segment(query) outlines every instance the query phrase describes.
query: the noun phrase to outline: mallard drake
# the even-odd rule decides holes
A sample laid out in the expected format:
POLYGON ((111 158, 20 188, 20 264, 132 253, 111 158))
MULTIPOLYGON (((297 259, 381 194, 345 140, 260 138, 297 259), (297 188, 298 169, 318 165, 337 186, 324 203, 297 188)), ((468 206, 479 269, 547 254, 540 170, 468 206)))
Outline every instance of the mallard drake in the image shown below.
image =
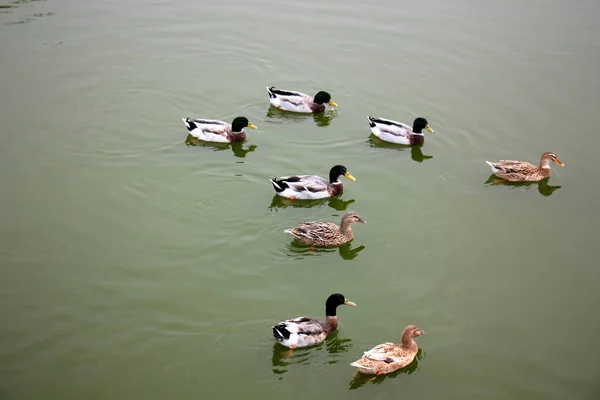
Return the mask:
POLYGON ((363 354, 362 358, 350 364, 358 369, 361 373, 369 375, 377 375, 386 374, 395 371, 408 365, 413 361, 418 351, 418 345, 413 339, 426 333, 413 325, 408 325, 403 331, 401 339, 401 344, 397 344, 389 342, 378 345, 363 354))
POLYGON ((528 162, 515 161, 511 160, 501 160, 493 162, 487 161, 485 162, 491 167, 492 173, 504 180, 515 182, 526 181, 539 181, 544 179, 550 177, 551 173, 550 162, 553 162, 562 167, 565 167, 554 152, 546 152, 542 154, 539 166, 536 166, 528 162))
POLYGON ((307 317, 300 317, 282 321, 277 325, 272 327, 273 335, 276 340, 283 345, 290 348, 305 347, 315 345, 323 341, 328 335, 336 330, 338 325, 336 310, 339 305, 355 306, 356 304, 348 300, 341 293, 336 293, 329 296, 326 301, 326 316, 325 320, 319 320, 307 317))
POLYGON ((249 122, 247 118, 243 117, 236 117, 232 122, 232 124, 217 120, 199 119, 192 119, 188 118, 182 119, 187 128, 190 135, 200 140, 210 142, 230 143, 242 141, 246 140, 246 134, 243 128, 247 127, 253 129, 257 129, 257 127, 249 122))
POLYGON ((279 196, 286 197, 292 199, 317 199, 329 197, 342 193, 343 189, 343 185, 339 178, 343 176, 353 181, 357 180, 347 171, 346 166, 338 165, 331 168, 329 175, 329 181, 319 176, 313 175, 298 175, 269 179, 276 192, 279 196))
POLYGON ((290 234, 297 240, 310 245, 317 246, 338 246, 353 240, 353 232, 350 225, 357 222, 366 223, 357 213, 350 211, 342 216, 340 226, 330 222, 305 222, 294 228, 285 230, 284 232, 290 234))
POLYGON ((331 96, 328 92, 320 91, 313 97, 297 91, 283 90, 275 89, 275 87, 266 87, 270 98, 270 103, 277 108, 288 111, 304 113, 317 113, 330 110, 338 106, 331 98, 331 96))
POLYGON ((412 129, 407 125, 400 122, 376 117, 369 116, 368 120, 372 133, 379 138, 385 141, 405 145, 419 145, 424 143, 424 135, 422 131, 424 129, 433 134, 434 133, 433 129, 429 126, 428 122, 425 118, 419 117, 414 120, 412 129))

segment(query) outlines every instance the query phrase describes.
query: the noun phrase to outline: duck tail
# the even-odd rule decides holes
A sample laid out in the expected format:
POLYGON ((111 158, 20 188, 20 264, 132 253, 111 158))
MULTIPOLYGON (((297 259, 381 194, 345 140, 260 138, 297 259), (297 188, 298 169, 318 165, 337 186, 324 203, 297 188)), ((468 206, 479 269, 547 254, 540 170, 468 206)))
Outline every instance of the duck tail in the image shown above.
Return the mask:
POLYGON ((274 338, 279 341, 283 340, 283 336, 275 326, 271 328, 273 329, 272 330, 274 338))
POLYGON ((272 184, 276 192, 282 192, 285 188, 279 185, 283 182, 279 182, 278 183, 277 178, 272 178, 274 179, 269 179, 269 180, 272 184))
POLYGON ((192 121, 188 118, 182 118, 183 121, 187 128, 190 132, 197 128, 197 125, 192 121))
POLYGON ((287 330, 285 324, 283 323, 279 323, 281 324, 272 327, 273 335, 276 340, 281 342, 282 341, 286 339, 289 339, 291 333, 287 330))
POLYGON ((276 97, 274 93, 273 94, 273 90, 276 88, 273 86, 269 87, 268 85, 266 88, 268 92, 270 98, 272 98, 276 97))
POLYGON ((376 117, 368 116, 367 118, 370 126, 373 127, 377 126, 376 125, 375 121, 378 119, 376 117))

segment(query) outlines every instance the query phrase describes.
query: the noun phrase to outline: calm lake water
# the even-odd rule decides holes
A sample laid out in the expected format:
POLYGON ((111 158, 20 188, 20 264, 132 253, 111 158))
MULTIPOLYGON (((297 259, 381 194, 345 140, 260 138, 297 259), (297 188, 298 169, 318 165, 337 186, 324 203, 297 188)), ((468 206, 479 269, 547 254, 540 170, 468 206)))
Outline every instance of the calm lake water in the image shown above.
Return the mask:
POLYGON ((460 1, 284 2, 269 0, 100 2, 0 0, 0 90, 1 265, 0 390, 1 399, 255 399, 276 398, 391 399, 598 399, 600 395, 598 218, 600 126, 600 4, 597 0, 460 1), (288 359, 271 338, 271 325, 282 319, 305 315, 323 317, 326 296, 340 291, 358 307, 339 307, 340 329, 319 346, 295 351, 288 359), (413 323, 424 329, 419 360, 402 372, 370 381, 356 376, 349 364, 378 342, 397 341, 404 326, 413 323), (319 202, 286 204, 275 198, 268 178, 297 173, 326 175, 334 164, 344 164, 356 178, 339 198, 319 202), (282 231, 305 220, 337 221, 346 210, 356 210, 369 224, 354 227, 355 239, 348 247, 313 251, 295 244, 282 231), (184 116, 230 120, 242 114, 259 127, 242 146, 185 146, 184 116), (490 185, 486 160, 519 159, 537 163, 543 151, 555 151, 567 167, 556 167, 548 183, 525 186, 490 185), (417 116, 425 116, 436 131, 421 148, 383 145, 370 138, 367 114, 411 122, 417 116), (292 115, 269 109, 266 85, 307 92, 330 91, 339 111, 323 116, 292 115))

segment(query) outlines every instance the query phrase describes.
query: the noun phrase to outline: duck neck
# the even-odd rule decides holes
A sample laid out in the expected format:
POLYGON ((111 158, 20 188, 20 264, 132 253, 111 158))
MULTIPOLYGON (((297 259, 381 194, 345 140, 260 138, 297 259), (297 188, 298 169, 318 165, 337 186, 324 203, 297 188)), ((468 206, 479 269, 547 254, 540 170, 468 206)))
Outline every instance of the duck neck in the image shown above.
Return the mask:
MULTIPOLYGON (((331 316, 327 314, 324 326, 325 330, 329 333, 330 333, 336 330, 338 325, 338 319, 336 315, 331 316)), ((334 312, 335 314, 335 309, 334 312)))
POLYGON ((351 223, 350 221, 346 219, 342 219, 341 224, 339 229, 342 234, 347 236, 349 235, 351 236, 352 234, 351 223))
POLYGON ((332 175, 330 172, 329 179, 329 180, 331 184, 341 184, 340 177, 340 176, 334 173, 332 175))
POLYGON ((324 325, 325 330, 329 333, 335 331, 337 328, 338 323, 337 314, 337 305, 332 305, 326 304, 326 317, 324 325))
POLYGON ((411 349, 413 350, 417 348, 417 345, 413 337, 412 337, 410 332, 405 332, 407 333, 403 333, 401 341, 402 341, 402 345, 404 348, 411 349))
POLYGON ((547 158, 543 158, 540 160, 539 169, 550 169, 550 164, 551 160, 547 158))

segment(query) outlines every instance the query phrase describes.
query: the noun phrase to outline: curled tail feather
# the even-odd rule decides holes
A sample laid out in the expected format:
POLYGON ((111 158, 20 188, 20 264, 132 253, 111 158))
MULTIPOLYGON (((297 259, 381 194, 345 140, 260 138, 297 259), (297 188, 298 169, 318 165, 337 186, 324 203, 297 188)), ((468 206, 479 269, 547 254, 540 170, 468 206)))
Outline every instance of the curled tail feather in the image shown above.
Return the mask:
POLYGON ((280 324, 272 327, 273 335, 277 341, 282 341, 286 339, 289 339, 291 333, 287 330, 284 324, 280 324))
POLYGON ((277 178, 272 178, 274 179, 269 179, 269 180, 272 184, 276 192, 282 192, 285 188, 279 185, 280 182, 277 182, 277 178))
POLYGON ((192 121, 188 118, 182 118, 183 121, 187 128, 190 132, 197 128, 197 125, 192 121))

